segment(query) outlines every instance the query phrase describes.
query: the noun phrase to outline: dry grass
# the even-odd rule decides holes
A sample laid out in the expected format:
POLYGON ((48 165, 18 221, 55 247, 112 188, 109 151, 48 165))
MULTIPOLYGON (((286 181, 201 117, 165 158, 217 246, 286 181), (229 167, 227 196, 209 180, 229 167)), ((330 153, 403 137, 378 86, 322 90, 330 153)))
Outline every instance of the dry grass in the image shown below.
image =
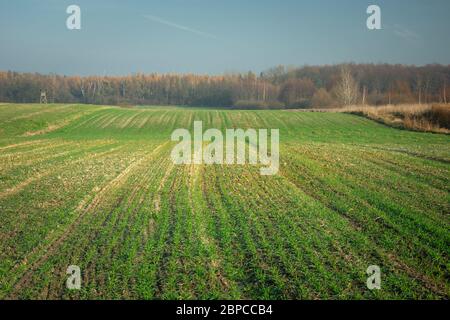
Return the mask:
POLYGON ((443 133, 450 134, 450 104, 435 104, 431 105, 425 104, 415 104, 413 105, 398 105, 376 106, 352 106, 336 109, 329 109, 329 111, 333 111, 349 113, 361 115, 380 122, 397 127, 420 131, 443 133))

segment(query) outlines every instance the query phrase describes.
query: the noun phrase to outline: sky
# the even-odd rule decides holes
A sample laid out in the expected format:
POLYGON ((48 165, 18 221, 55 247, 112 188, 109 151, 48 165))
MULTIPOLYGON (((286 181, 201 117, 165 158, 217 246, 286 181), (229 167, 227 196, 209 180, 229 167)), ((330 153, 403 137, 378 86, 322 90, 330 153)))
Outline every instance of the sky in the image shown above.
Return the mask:
POLYGON ((221 74, 231 72, 260 72, 281 64, 294 66, 334 64, 344 62, 367 63, 396 63, 422 65, 431 63, 450 64, 450 18, 450 0, 220 0, 69 0, 0 0, 0 70, 78 75, 126 75, 136 73, 178 73, 221 74), (381 8, 382 30, 369 30, 366 25, 367 7, 373 3, 381 8), (81 8, 81 30, 70 30, 66 28, 67 7, 74 4, 81 8))

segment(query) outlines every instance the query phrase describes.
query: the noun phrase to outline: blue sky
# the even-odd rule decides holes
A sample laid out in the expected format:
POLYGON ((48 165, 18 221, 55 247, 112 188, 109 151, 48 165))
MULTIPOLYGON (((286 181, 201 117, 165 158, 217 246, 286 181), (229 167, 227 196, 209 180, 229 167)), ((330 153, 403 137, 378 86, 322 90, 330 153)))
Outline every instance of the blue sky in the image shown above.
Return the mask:
POLYGON ((151 1, 127 0, 0 0, 0 70, 7 70, 74 75, 122 75, 140 72, 170 72, 216 74, 228 72, 262 71, 275 65, 318 65, 346 62, 400 63, 421 65, 431 63, 450 64, 450 43, 449 39, 450 23, 450 0, 296 0, 177 0, 151 1), (72 4, 80 5, 82 12, 82 30, 71 31, 66 28, 66 7, 72 4), (366 28, 366 10, 369 4, 378 4, 382 11, 382 30, 370 31, 366 28))

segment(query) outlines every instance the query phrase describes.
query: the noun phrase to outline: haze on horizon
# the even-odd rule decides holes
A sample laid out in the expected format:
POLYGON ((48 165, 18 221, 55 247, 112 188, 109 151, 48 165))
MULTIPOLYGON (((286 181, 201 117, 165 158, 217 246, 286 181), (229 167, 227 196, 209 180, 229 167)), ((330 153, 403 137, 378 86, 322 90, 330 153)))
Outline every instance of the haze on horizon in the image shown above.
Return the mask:
POLYGON ((422 65, 435 63, 450 64, 450 44, 448 40, 450 4, 449 0, 370 0, 327 0, 305 1, 283 0, 214 1, 202 0, 132 1, 102 0, 91 1, 83 0, 18 0, 12 1, 0 0, 0 70, 78 75, 123 75, 140 72, 220 74, 226 72, 262 71, 277 65, 320 65, 346 62, 408 64, 422 65), (382 30, 371 31, 366 28, 366 8, 372 4, 380 5, 382 12, 382 30), (66 26, 66 8, 72 4, 80 5, 82 12, 82 30, 68 30, 66 26))

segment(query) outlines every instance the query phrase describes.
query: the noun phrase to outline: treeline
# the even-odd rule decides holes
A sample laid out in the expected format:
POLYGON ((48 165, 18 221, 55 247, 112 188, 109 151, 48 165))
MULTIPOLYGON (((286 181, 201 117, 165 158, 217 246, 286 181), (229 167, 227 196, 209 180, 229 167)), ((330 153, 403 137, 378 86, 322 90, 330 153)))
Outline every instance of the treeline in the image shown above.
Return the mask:
POLYGON ((329 66, 307 66, 298 68, 279 66, 257 75, 251 72, 244 74, 227 74, 219 76, 184 74, 136 74, 122 77, 96 76, 85 77, 50 75, 10 72, 0 72, 0 101, 21 103, 38 102, 41 91, 46 91, 48 102, 61 103, 80 103, 122 105, 182 105, 243 108, 290 108, 333 107, 351 104, 364 104, 377 105, 411 103, 429 103, 434 102, 447 103, 450 89, 450 66, 430 65, 419 67, 413 66, 378 64, 346 64, 329 66))

